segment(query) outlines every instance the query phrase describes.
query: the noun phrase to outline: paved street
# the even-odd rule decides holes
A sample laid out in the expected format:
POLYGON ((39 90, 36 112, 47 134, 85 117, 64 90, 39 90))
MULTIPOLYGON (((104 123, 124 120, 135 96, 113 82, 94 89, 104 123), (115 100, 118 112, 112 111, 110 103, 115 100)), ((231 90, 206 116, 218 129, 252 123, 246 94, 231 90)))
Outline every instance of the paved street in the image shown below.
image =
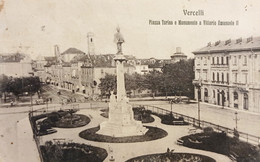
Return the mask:
MULTIPOLYGON (((227 127, 232 129, 235 128, 235 114, 233 114, 237 111, 238 113, 238 130, 242 132, 248 133, 253 135, 260 136, 260 129, 259 125, 260 121, 260 114, 252 113, 251 112, 239 111, 236 110, 238 109, 228 109, 226 108, 222 109, 222 107, 211 105, 205 103, 201 103, 201 120, 207 121, 216 124, 227 127)), ((173 112, 175 112, 186 115, 196 118, 198 117, 198 108, 197 104, 173 104, 173 112)), ((168 102, 164 101, 137 101, 132 103, 143 105, 153 105, 167 110, 171 110, 171 106, 168 102)))
MULTIPOLYGON (((0 126, 1 124, 0 131, 0 162, 5 162, 26 161, 30 161, 35 162, 33 161, 39 160, 38 151, 36 147, 36 145, 32 137, 32 131, 31 126, 29 122, 28 116, 28 112, 31 108, 27 106, 28 107, 20 107, 4 108, 0 108, 0 126)), ((43 107, 45 105, 42 105, 38 106, 34 106, 34 109, 38 109, 43 107)))

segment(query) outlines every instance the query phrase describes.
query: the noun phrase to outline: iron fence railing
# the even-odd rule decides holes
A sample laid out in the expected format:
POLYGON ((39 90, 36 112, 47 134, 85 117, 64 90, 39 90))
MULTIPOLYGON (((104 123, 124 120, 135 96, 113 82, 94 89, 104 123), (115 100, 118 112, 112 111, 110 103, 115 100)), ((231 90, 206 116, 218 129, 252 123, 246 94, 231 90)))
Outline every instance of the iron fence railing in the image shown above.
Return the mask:
MULTIPOLYGON (((185 120, 184 121, 192 125, 201 129, 205 128, 206 127, 212 127, 215 131, 220 132, 224 132, 228 134, 229 136, 233 136, 234 134, 234 130, 226 127, 209 122, 203 120, 199 120, 195 118, 182 114, 174 112, 172 112, 169 110, 164 109, 156 106, 148 105, 141 105, 131 104, 135 107, 143 107, 147 110, 149 110, 153 112, 153 113, 160 114, 164 115, 172 113, 174 117, 181 117, 185 120)), ((239 139, 249 143, 256 144, 260 144, 260 137, 239 131, 237 131, 239 134, 239 139)))

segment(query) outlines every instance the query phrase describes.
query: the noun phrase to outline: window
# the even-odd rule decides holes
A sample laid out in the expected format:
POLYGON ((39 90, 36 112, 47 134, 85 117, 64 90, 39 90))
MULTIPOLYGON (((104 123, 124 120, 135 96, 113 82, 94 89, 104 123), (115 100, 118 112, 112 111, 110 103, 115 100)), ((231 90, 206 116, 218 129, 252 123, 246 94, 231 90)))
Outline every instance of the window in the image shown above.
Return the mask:
POLYGON ((239 74, 235 73, 234 74, 234 81, 236 84, 238 80, 237 79, 237 75, 239 74))
POLYGON ((219 82, 219 73, 217 73, 217 82, 219 82))
POLYGON ((212 57, 212 63, 214 66, 215 62, 215 57, 212 57))
POLYGON ((248 82, 247 77, 248 74, 247 73, 243 73, 243 79, 244 83, 247 83, 248 82))
POLYGON ((229 57, 226 57, 226 64, 229 65, 229 57))
POLYGON ((243 107, 245 110, 248 110, 248 94, 244 93, 244 101, 243 104, 244 102, 243 107))
POLYGON ((227 83, 229 83, 229 74, 227 72, 227 83))
POLYGON ((197 65, 200 65, 200 58, 198 56, 197 61, 197 65))
POLYGON ((235 91, 233 95, 234 101, 234 107, 237 108, 238 108, 238 93, 236 92, 235 91))
POLYGON ((207 65, 207 57, 204 57, 204 65, 207 65))
POLYGON ((217 64, 219 64, 219 57, 217 57, 217 64))
POLYGON ((206 82, 208 78, 207 77, 207 71, 203 71, 203 78, 206 82))
POLYGON ((213 90, 213 98, 215 98, 215 90, 213 90))
POLYGON ((196 70, 195 77, 198 81, 200 74, 200 70, 196 70))
POLYGON ((215 73, 213 71, 212 80, 215 81, 215 73))
POLYGON ((224 82, 224 73, 222 73, 222 82, 224 82))
POLYGON ((238 57, 234 56, 233 61, 233 65, 236 65, 237 63, 237 58, 238 57))
POLYGON ((224 57, 221 57, 221 63, 223 66, 224 62, 224 57))
POLYGON ((248 65, 247 64, 247 56, 244 56, 243 63, 244 66, 248 65))

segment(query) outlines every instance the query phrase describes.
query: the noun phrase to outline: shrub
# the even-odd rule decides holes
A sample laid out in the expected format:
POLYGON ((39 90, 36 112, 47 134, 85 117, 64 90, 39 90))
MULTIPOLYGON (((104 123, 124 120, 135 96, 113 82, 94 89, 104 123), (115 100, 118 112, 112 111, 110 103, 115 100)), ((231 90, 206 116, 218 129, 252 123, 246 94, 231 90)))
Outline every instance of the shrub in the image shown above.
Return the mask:
POLYGON ((205 127, 204 129, 203 127, 203 132, 206 134, 210 134, 214 132, 214 129, 211 127, 205 127))

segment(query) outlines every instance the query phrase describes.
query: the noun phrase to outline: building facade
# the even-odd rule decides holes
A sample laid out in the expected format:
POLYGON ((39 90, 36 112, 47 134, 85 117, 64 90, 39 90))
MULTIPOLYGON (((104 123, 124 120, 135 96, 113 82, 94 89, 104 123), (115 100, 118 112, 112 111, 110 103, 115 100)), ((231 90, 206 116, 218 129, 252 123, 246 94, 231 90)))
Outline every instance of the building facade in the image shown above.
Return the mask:
POLYGON ((194 67, 195 73, 195 78, 193 82, 195 86, 195 98, 208 103, 242 110, 246 110, 254 112, 260 112, 260 41, 260 37, 253 38, 253 36, 245 39, 240 38, 235 40, 218 41, 214 43, 208 43, 208 45, 197 51, 193 52, 195 55, 195 63, 194 67))
POLYGON ((18 53, 13 53, 15 54, 0 54, 0 74, 3 74, 9 76, 16 77, 31 76, 33 75, 32 64, 32 60, 27 55, 18 53))

